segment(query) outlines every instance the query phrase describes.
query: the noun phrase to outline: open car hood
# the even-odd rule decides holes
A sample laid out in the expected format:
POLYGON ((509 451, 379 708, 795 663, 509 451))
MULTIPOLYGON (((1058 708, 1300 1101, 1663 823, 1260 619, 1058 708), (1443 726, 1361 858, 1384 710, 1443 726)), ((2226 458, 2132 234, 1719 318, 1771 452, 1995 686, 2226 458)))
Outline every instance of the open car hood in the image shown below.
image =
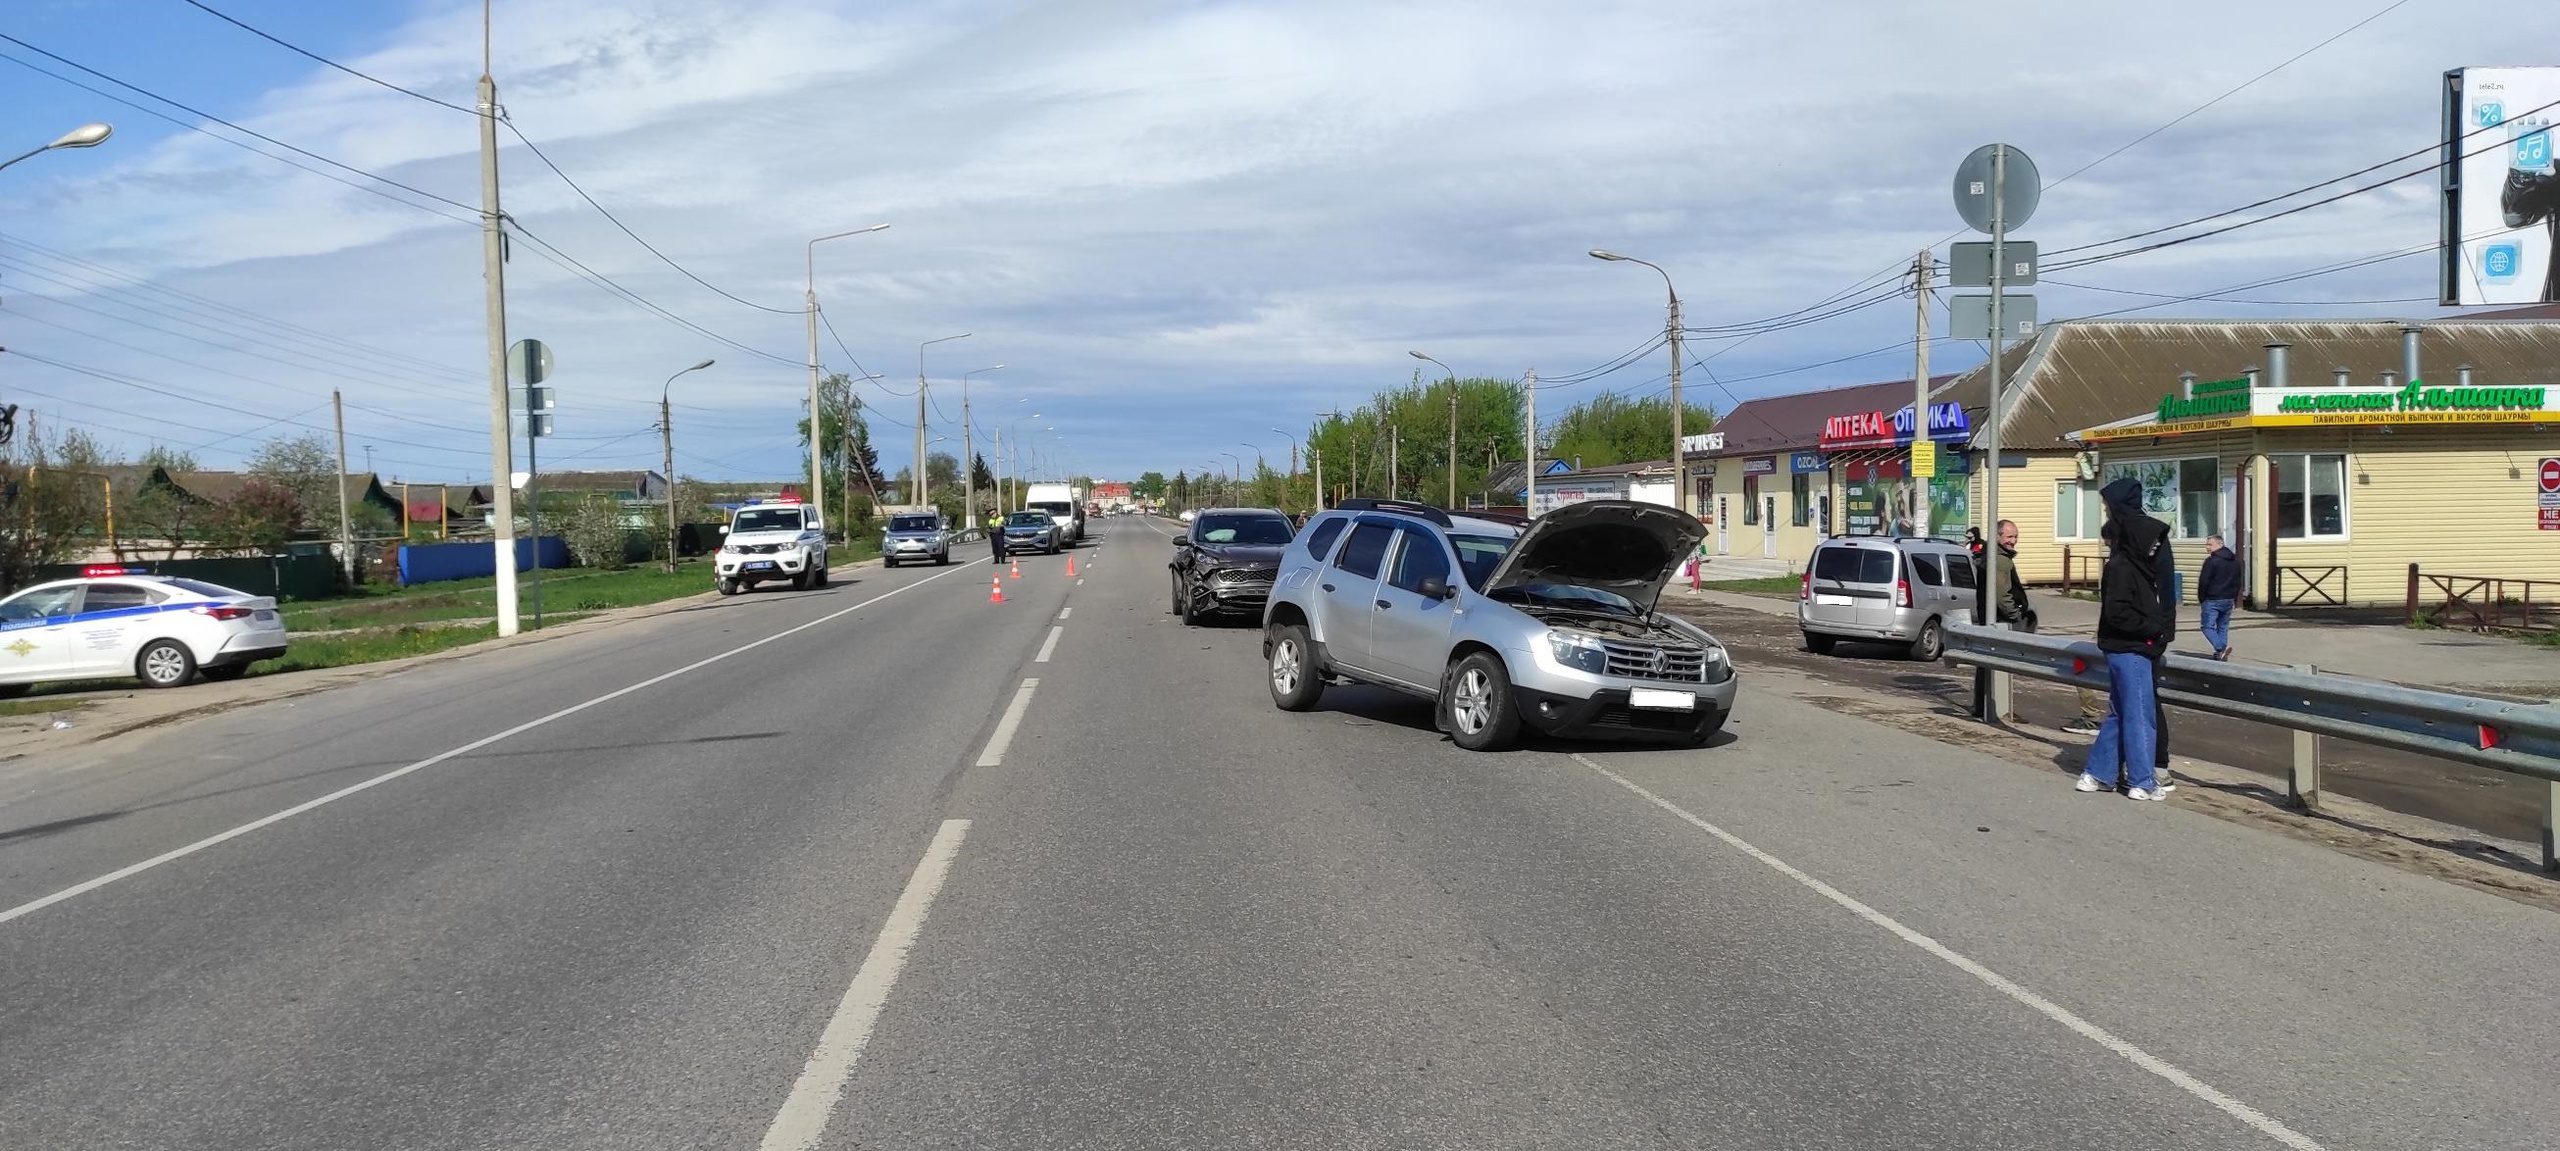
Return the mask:
POLYGON ((1565 505, 1534 519, 1488 576, 1485 591, 1538 583, 1583 586, 1612 592, 1650 614, 1663 588, 1707 533, 1701 521, 1670 506, 1626 500, 1597 500, 1565 505))

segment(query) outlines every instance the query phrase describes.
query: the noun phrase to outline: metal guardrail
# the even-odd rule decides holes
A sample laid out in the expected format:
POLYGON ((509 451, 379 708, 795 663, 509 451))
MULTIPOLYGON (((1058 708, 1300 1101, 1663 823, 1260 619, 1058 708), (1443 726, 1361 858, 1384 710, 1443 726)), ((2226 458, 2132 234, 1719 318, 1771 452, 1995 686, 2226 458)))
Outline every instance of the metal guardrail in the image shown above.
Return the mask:
MULTIPOLYGON (((2320 672, 2312 668, 2268 668, 2217 662, 2173 652, 2164 657, 2156 690, 2165 704, 2291 729, 2295 734, 2289 797, 2297 808, 2319 807, 2319 737, 2332 737, 2406 751, 2543 781, 2542 866, 2560 871, 2560 705, 2504 701, 2320 672)), ((2107 691, 2104 655, 2092 642, 1963 624, 1946 626, 1946 662, 2107 691)))

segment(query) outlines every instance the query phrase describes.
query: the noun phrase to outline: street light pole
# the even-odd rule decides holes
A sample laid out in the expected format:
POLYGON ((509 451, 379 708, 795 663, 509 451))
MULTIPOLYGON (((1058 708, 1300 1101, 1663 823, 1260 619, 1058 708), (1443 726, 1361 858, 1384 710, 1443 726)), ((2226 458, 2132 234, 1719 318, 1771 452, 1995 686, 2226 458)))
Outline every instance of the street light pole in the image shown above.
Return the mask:
POLYGON ((1673 507, 1688 511, 1689 496, 1686 474, 1683 419, 1685 414, 1682 386, 1682 332, 1681 303, 1668 272, 1651 262, 1601 249, 1592 249, 1589 253, 1592 257, 1606 261, 1634 262, 1655 270, 1664 280, 1668 297, 1668 317, 1666 330, 1670 353, 1669 389, 1671 409, 1671 453, 1673 488, 1673 507))
POLYGON ((518 634, 520 628, 514 517, 511 402, 508 374, 502 221, 496 128, 499 111, 490 61, 490 11, 484 2, 484 68, 476 89, 481 168, 484 276, 491 455, 491 502, 496 633, 500 638, 518 634))
POLYGON ((112 127, 105 123, 91 123, 75 129, 47 144, 27 151, 0 163, 1 170, 29 158, 51 150, 93 147, 105 141, 112 133, 112 127))
POLYGON ((1446 364, 1416 349, 1408 353, 1415 358, 1427 361, 1441 367, 1446 375, 1450 386, 1447 455, 1447 476, 1448 490, 1446 506, 1453 508, 1457 507, 1456 454, 1459 386, 1453 370, 1446 364))
POLYGON ((963 373, 963 440, 964 448, 962 466, 964 485, 963 518, 964 524, 974 518, 974 482, 976 454, 968 381, 975 375, 1002 369, 1005 365, 999 364, 991 367, 973 370, 963 373))
MULTIPOLYGON (((676 570, 678 551, 678 528, 676 506, 676 478, 673 461, 670 393, 673 380, 684 374, 713 366, 715 360, 707 358, 698 363, 671 375, 662 386, 661 423, 664 475, 667 490, 665 500, 667 543, 665 571, 672 575, 676 570)), ((813 422, 811 433, 813 444, 818 436, 818 429, 813 422)))
POLYGON ((818 306, 814 288, 814 247, 819 242, 885 230, 890 224, 881 223, 872 226, 823 236, 808 241, 804 253, 806 284, 804 300, 809 375, 808 396, 810 486, 815 497, 813 501, 822 525, 826 520, 825 493, 822 464, 822 441, 819 396, 818 306))
POLYGON ((918 412, 916 424, 916 447, 912 483, 915 505, 920 507, 928 506, 929 485, 927 477, 927 429, 928 387, 925 372, 925 348, 932 344, 965 338, 972 333, 964 333, 927 340, 920 343, 918 354, 918 412))

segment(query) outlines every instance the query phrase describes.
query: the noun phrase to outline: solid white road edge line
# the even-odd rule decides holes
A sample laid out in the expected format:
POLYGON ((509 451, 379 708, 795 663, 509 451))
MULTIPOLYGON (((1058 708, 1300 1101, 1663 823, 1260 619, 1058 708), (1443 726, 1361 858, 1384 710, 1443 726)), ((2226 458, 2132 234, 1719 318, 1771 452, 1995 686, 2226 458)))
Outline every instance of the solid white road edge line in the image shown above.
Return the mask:
POLYGON ((1020 723, 1039 682, 1038 678, 1025 678, 1003 713, 975 765, 979 767, 990 767, 999 765, 1020 723))
POLYGON ((1057 618, 1062 621, 1066 620, 1070 617, 1072 609, 1071 607, 1062 608, 1057 618))
POLYGON ((1063 631, 1062 627, 1053 626, 1040 648, 1035 658, 1035 663, 1046 663, 1050 661, 1053 652, 1063 631))
POLYGON ((950 571, 925 578, 801 624, 481 738, 105 874, 0 912, 0 925, 364 791, 722 661, 773 642, 819 626, 886 599, 967 569, 957 566, 950 571))
POLYGON ((1861 918, 1885 930, 2140 1067, 2160 1077, 2295 1151, 2324 1151, 2320 1144, 2277 1120, 2224 1093, 1931 938, 1903 924, 1578 753, 1571 754, 1573 760, 1746 855, 1819 894, 1861 918))
POLYGON ((760 1145, 762 1151, 808 1151, 819 1144, 856 1062, 860 1057, 933 902, 971 824, 967 819, 950 819, 941 824, 859 968, 760 1145))

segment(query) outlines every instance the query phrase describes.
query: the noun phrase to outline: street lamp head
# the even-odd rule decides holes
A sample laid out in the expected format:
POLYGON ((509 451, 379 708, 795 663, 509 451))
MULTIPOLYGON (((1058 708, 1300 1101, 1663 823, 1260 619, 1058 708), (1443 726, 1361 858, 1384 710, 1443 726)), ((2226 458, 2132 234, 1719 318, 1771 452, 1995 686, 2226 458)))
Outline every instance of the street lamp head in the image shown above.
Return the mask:
POLYGON ((1590 250, 1588 254, 1592 257, 1606 261, 1623 261, 1629 258, 1608 250, 1595 248, 1590 250))
POLYGON ((716 361, 711 358, 707 358, 685 370, 689 371, 706 369, 712 367, 716 361))
POLYGON ((1409 355, 1420 360, 1429 360, 1432 358, 1419 350, 1409 351, 1409 355))
POLYGON ((108 124, 100 122, 87 124, 65 134, 47 146, 50 149, 79 148, 93 147, 107 140, 112 135, 112 127, 108 124))

